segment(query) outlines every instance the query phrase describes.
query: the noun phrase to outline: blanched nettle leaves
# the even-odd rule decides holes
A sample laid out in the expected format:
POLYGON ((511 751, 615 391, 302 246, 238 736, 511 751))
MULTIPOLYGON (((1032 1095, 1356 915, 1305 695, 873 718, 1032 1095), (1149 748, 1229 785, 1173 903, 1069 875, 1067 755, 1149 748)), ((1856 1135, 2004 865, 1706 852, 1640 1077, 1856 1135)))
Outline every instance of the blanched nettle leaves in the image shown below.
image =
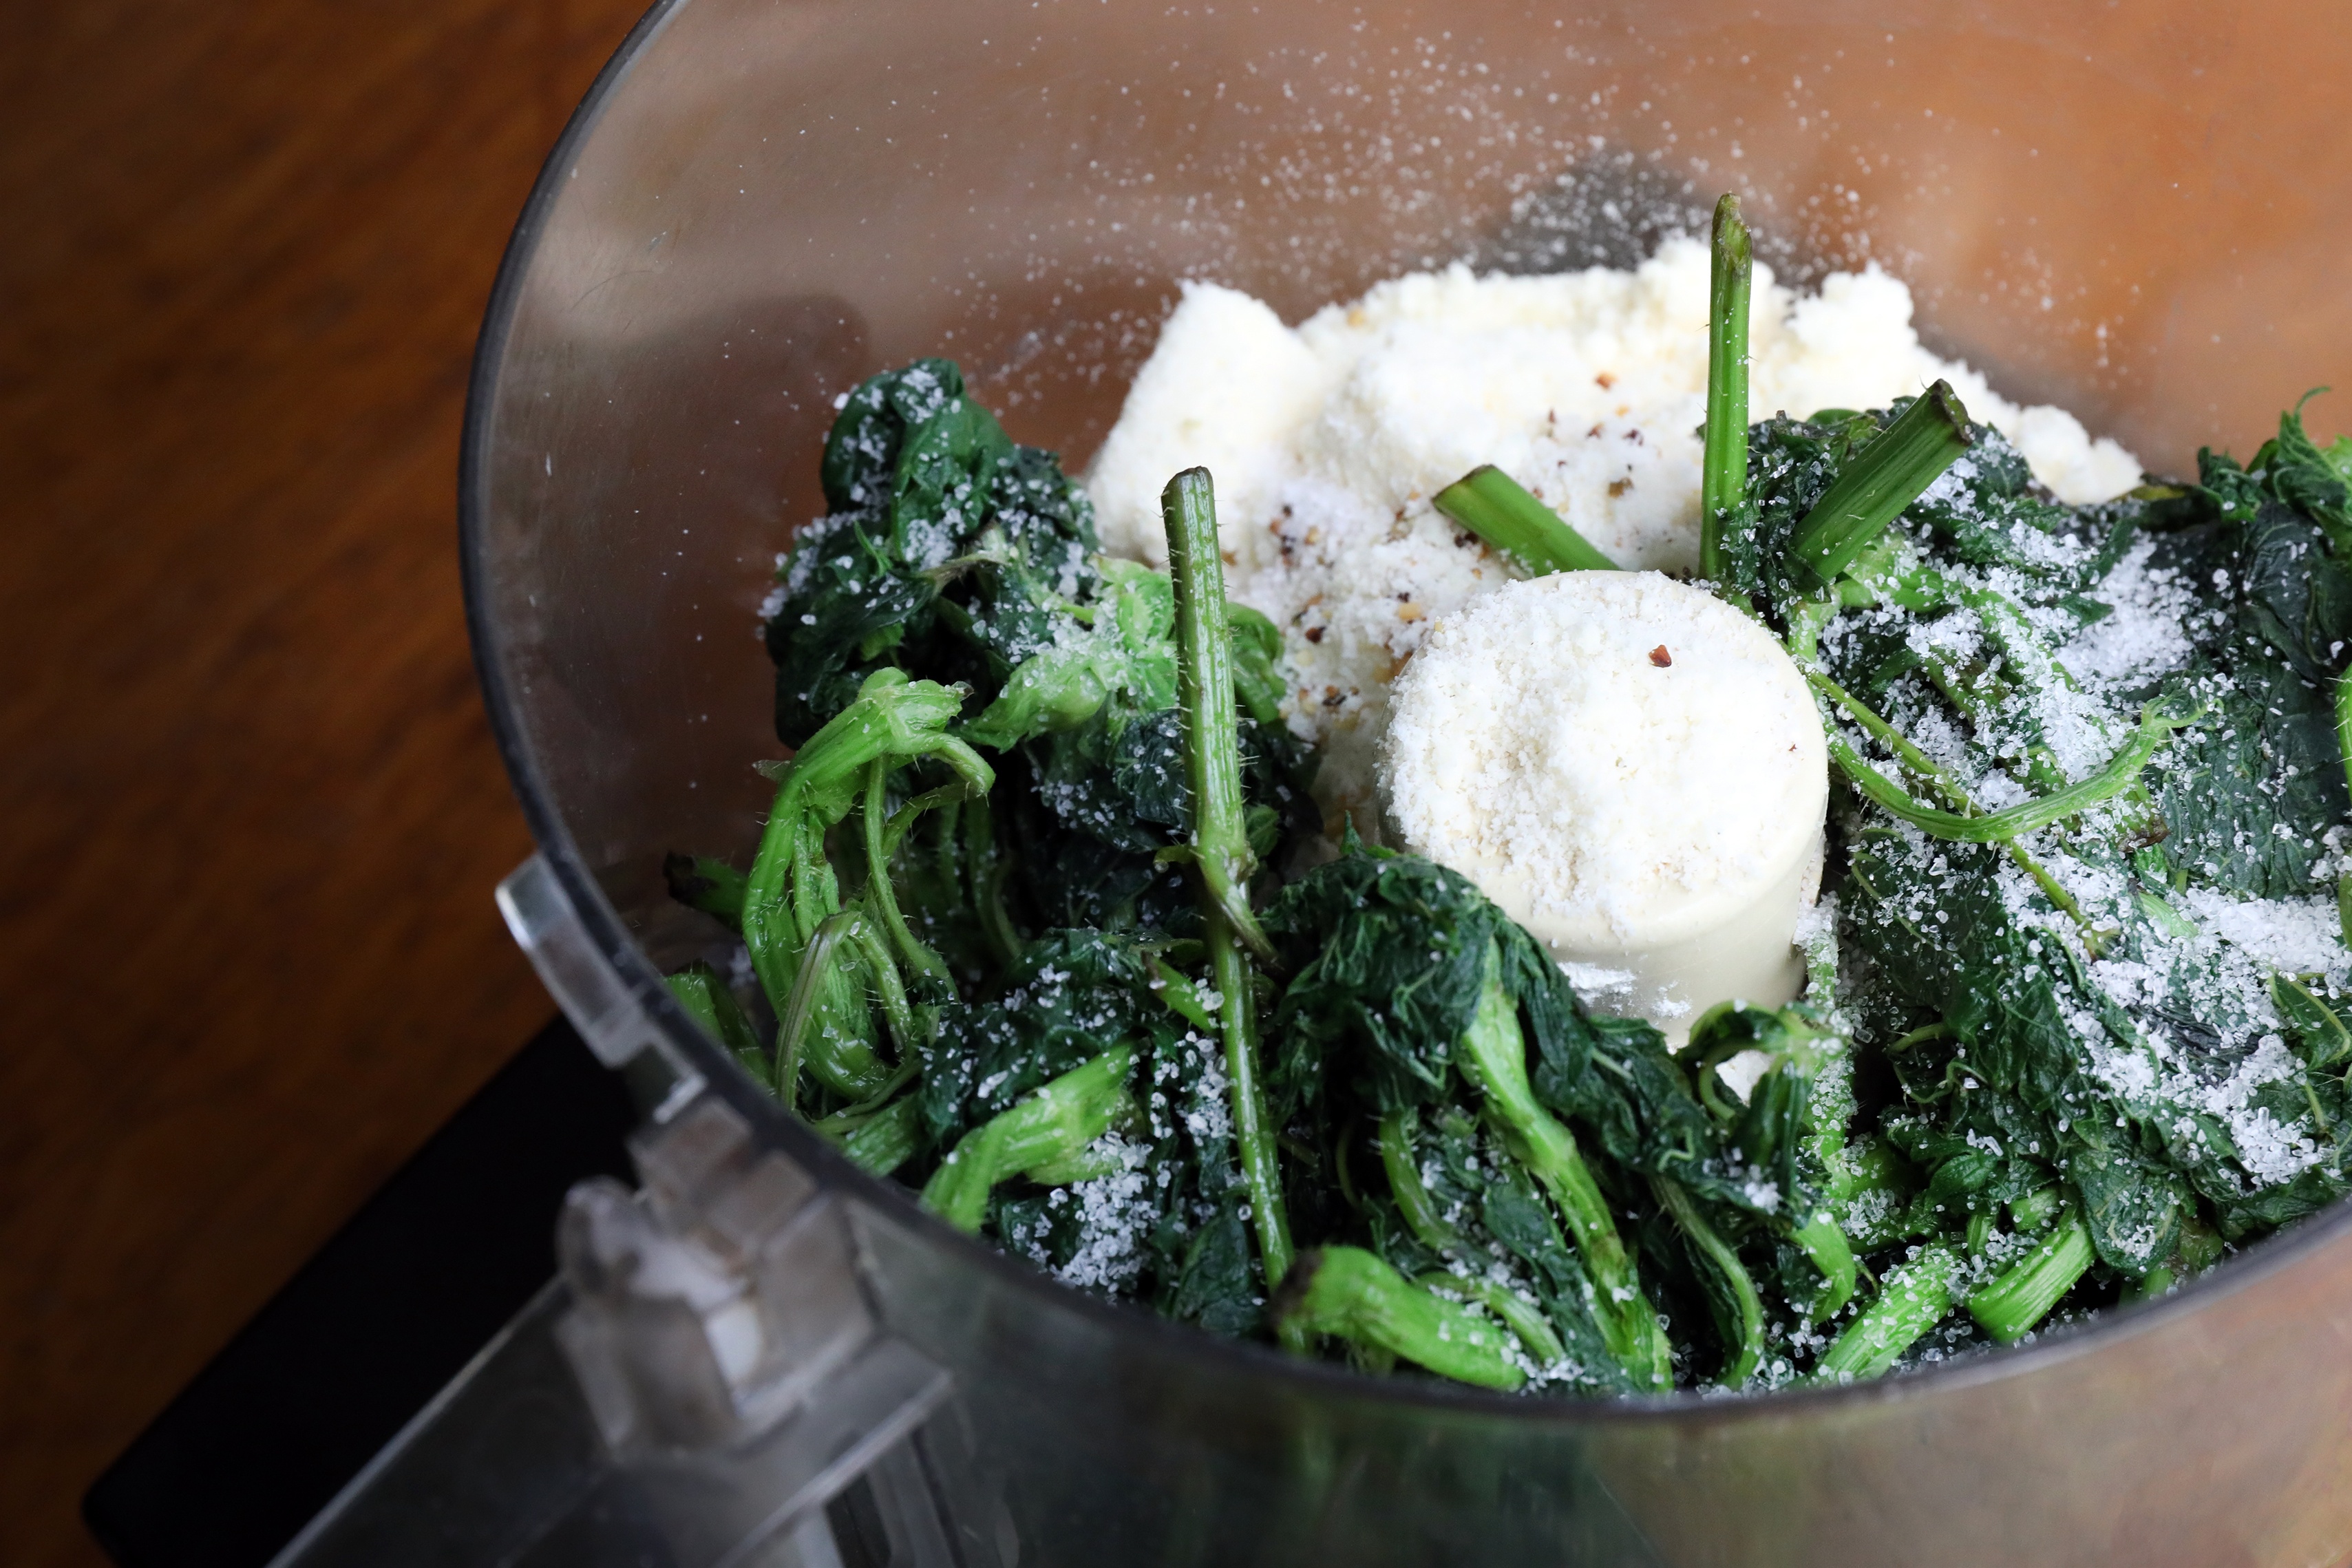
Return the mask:
POLYGON ((2180 732, 2147 774, 2168 834, 2161 846, 2166 862, 2187 880, 2261 899, 2295 898, 2319 890, 2312 873, 2327 853, 2326 833, 2350 812, 2329 689, 2305 681, 2283 664, 2246 660, 2229 677, 2209 677, 2210 710, 2200 722, 2180 732))
POLYGON ((2229 661, 2232 666, 2284 661, 2294 673, 2308 681, 2325 681, 2341 671, 2352 651, 2352 580, 2329 552, 2326 532, 2297 510, 2275 502, 2264 504, 2251 521, 2232 525, 2240 535, 2233 584, 2244 644, 2229 661))
POLYGON ((1094 718, 1112 700, 1129 715, 1172 710, 1176 698, 1173 596, 1169 579, 1138 563, 1103 560, 1101 590, 1088 626, 1068 615, 1058 617, 1052 634, 1012 669, 996 699, 961 731, 969 742, 1002 751, 1029 737, 1072 730, 1094 718))
MULTIPOLYGON (((2077 1140, 2063 1157, 2063 1173, 2082 1200, 2084 1218, 2099 1258, 2112 1268, 2136 1279, 2174 1255, 2185 1218, 2193 1213, 2193 1202, 2185 1184, 2161 1163, 2143 1156, 2119 1137, 2098 1145, 2077 1140)), ((2087 1129, 2110 1133, 2123 1131, 2093 1124, 2087 1129)))
POLYGON ((871 379, 849 395, 828 439, 822 478, 830 513, 802 531, 784 565, 781 588, 767 625, 767 643, 778 670, 776 728, 786 744, 798 744, 849 701, 866 673, 883 662, 905 663, 919 674, 994 688, 1015 664, 1058 641, 1060 619, 1093 596, 1096 542, 1089 503, 1051 454, 1013 444, 991 414, 965 395, 960 373, 950 361, 928 360, 871 379))
POLYGON ((1095 931, 1056 931, 1033 941, 1005 973, 993 997, 980 1003, 952 1003, 942 1010, 938 1036, 923 1048, 922 1116, 931 1139, 945 1146, 974 1124, 1006 1110, 1039 1086, 1097 1055, 1108 1042, 1144 1037, 1151 1028, 1166 1028, 1175 1020, 1157 994, 1144 954, 1119 936, 1095 931))
POLYGON ((887 507, 895 491, 898 460, 908 433, 930 421, 965 396, 960 367, 945 359, 927 359, 869 379, 846 396, 828 437, 820 471, 821 487, 831 510, 887 507))
POLYGON ((1356 1058, 1366 1100, 1381 1113, 1446 1099, 1454 1044, 1469 1028, 1485 985, 1490 952, 1508 920, 1464 877, 1422 858, 1357 851, 1314 869, 1284 889, 1264 916, 1267 931, 1291 972, 1272 1037, 1279 1042, 1268 1079, 1277 1103, 1307 1103, 1320 1092, 1325 1057, 1358 1041, 1370 1048, 1356 1058))

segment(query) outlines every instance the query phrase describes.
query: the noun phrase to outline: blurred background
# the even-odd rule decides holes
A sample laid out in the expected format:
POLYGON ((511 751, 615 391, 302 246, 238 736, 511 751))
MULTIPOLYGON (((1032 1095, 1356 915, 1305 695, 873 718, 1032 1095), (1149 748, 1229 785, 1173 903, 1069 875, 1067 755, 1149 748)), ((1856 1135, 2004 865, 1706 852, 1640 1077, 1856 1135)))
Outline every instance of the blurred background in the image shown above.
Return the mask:
POLYGON ((81 1489, 355 1206, 552 1011, 492 907, 492 887, 530 847, 482 715, 466 637, 455 548, 457 440, 469 354, 499 258, 535 174, 573 106, 643 9, 641 0, 89 1, 8 6, 0 73, 0 1562, 25 1568, 102 1562, 75 1517, 81 1489))

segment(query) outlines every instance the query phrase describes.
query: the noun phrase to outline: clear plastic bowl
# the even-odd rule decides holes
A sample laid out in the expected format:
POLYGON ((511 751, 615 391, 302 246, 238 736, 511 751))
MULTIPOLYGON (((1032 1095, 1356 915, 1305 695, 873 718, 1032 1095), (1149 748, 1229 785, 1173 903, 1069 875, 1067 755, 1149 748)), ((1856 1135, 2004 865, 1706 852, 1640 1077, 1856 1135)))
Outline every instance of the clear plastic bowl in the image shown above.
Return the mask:
POLYGON ((753 630, 773 558, 819 502, 815 463, 835 394, 918 354, 952 355, 1017 437, 1087 458, 1183 277, 1211 277, 1265 297, 1290 320, 1387 276, 1457 258, 1520 271, 1633 260, 1723 188, 1738 189, 1783 278, 1874 258, 1912 282, 1930 345, 1980 366, 2010 397, 2063 404, 2160 469, 2187 469, 2200 443, 2250 447, 2351 349, 2341 27, 2273 28, 2206 8, 1802 0, 1769 8, 1684 0, 1150 5, 1121 0, 694 0, 656 7, 599 81, 531 195, 486 324, 467 435, 463 538, 475 637, 489 708, 547 866, 586 927, 599 984, 629 1001, 756 1129, 858 1211, 871 1295, 890 1328, 951 1373, 954 1417, 993 1476, 984 1518, 960 1519, 967 1559, 1034 1562, 2322 1563, 2352 1547, 2352 1215, 2322 1215, 2170 1299, 2016 1350, 1847 1390, 1591 1405, 1353 1378, 1087 1300, 927 1219, 899 1190, 851 1172, 737 1074, 669 1003, 657 977, 708 936, 662 893, 664 850, 749 851, 766 802, 771 676, 753 630))

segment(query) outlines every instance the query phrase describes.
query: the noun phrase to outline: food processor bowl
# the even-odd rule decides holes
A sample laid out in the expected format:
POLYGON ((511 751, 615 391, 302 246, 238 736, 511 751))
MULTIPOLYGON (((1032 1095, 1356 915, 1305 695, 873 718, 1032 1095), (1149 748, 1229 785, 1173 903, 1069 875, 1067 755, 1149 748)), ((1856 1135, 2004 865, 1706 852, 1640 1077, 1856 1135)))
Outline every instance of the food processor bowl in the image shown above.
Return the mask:
POLYGON ((867 374, 924 354, 952 356, 1015 437, 1087 460, 1185 278, 1238 286, 1294 320, 1389 276, 1454 262, 1518 272, 1632 263, 1734 189, 1784 281, 1874 261, 1911 283, 1928 345, 1979 366, 2013 400, 2059 403, 2162 472, 2190 470, 2200 444, 2252 446, 2352 351, 2351 209, 2330 198, 2352 142, 2336 101, 2352 46, 2329 18, 2196 7, 1786 0, 1769 8, 1688 0, 1136 4, 1121 0, 677 0, 651 13, 594 87, 530 198, 485 323, 467 434, 462 548, 486 698, 541 854, 507 890, 508 911, 584 1034, 660 1099, 645 1134, 652 1210, 756 1252, 757 1231, 714 1221, 709 1171, 764 1172, 774 1215, 824 1212, 836 1237, 774 1278, 855 1277, 846 1311, 907 1373, 790 1479, 749 1461, 763 1418, 742 1389, 702 1426, 656 1408, 707 1366, 625 1352, 625 1316, 588 1310, 647 1208, 609 1192, 567 1215, 567 1280, 537 1307, 546 1379, 580 1382, 593 1430, 551 1436, 557 1416, 472 1428, 473 1466, 427 1463, 501 1378, 499 1347, 294 1552, 356 1561, 431 1512, 436 1561, 621 1561, 592 1540, 681 1563, 845 1556, 845 1477, 893 1474, 929 1500, 931 1526, 881 1529, 887 1551, 961 1563, 2326 1563, 2352 1552, 2352 1215, 2325 1212, 2170 1298, 2012 1349, 1849 1388, 1600 1404, 1505 1396, 1298 1362, 1085 1297, 922 1215, 904 1189, 860 1175, 756 1089, 668 999, 659 975, 709 948, 714 928, 665 896, 664 852, 751 853, 771 788, 751 763, 780 754, 757 619, 779 551, 821 505, 816 459, 837 398, 867 374), (558 1504, 531 1457, 561 1448, 602 1502, 558 1504))

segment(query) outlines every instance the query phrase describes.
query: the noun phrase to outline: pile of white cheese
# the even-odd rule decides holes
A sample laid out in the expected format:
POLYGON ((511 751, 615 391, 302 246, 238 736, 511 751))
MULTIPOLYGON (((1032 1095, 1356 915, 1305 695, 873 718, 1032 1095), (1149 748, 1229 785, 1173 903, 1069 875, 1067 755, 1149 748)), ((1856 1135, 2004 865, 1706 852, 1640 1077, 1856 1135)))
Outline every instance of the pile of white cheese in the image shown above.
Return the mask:
MULTIPOLYGON (((1328 812, 1352 808, 1370 831, 1374 764, 1391 679, 1440 617, 1497 588, 1514 574, 1432 505, 1433 495, 1479 464, 1495 463, 1552 506, 1621 567, 1686 572, 1696 565, 1698 469, 1706 387, 1708 252, 1701 241, 1673 238, 1640 268, 1534 277, 1475 276, 1464 267, 1396 279, 1289 328, 1263 302, 1213 283, 1188 284, 1087 478, 1108 551, 1164 563, 1159 495, 1171 474, 1199 464, 1214 476, 1230 592, 1282 626, 1293 676, 1287 713, 1295 731, 1324 751, 1318 791, 1328 812)), ((2018 444, 2040 480, 2071 503, 2107 499, 2140 482, 2137 459, 2056 407, 2021 408, 1997 396, 1974 370, 1937 358, 1918 343, 1908 287, 1878 268, 1827 276, 1818 294, 1796 295, 1759 264, 1752 298, 1751 412, 1875 407, 1948 378, 1973 415, 2018 444)))
MULTIPOLYGON (((1640 268, 1537 277, 1474 276, 1465 267, 1396 279, 1290 328, 1259 300, 1212 283, 1188 284, 1087 479, 1108 551, 1164 563, 1159 494, 1171 475, 1197 464, 1213 475, 1229 591, 1283 628, 1290 727, 1320 753, 1316 792, 1332 836, 1343 822, 1463 870, 1568 963, 1615 968, 1635 985, 1632 1008, 1667 1023, 1727 994, 1777 1001, 1794 984, 1787 937, 1815 878, 1827 763, 1803 680, 1769 636, 1705 594, 1658 575, 1696 567, 1709 285, 1706 246, 1674 238, 1640 268), (1627 572, 1573 574, 1513 588, 1517 570, 1433 508, 1435 492, 1487 462, 1503 468, 1627 572), (1432 668, 1399 681, 1426 644, 1432 668)), ((1798 296, 1756 267, 1750 335, 1750 414, 1878 407, 1947 378, 1973 415, 2015 442, 2042 484, 2069 502, 2106 500, 2141 482, 2139 462, 2061 409, 2011 405, 1967 366, 1939 360, 1918 342, 1907 287, 1873 266, 1798 296)))

